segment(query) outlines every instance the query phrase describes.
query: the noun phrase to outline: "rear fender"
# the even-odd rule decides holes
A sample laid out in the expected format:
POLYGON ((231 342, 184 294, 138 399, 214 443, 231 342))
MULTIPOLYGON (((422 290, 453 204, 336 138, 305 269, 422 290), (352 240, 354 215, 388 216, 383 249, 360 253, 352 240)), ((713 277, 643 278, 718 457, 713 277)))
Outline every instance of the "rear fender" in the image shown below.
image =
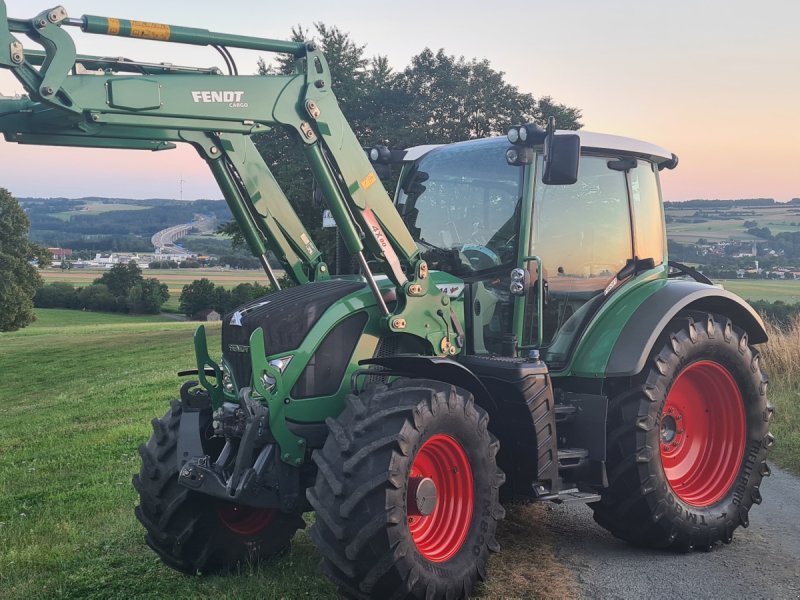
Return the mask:
POLYGON ((570 375, 589 377, 616 377, 633 376, 641 371, 658 337, 664 330, 669 322, 682 311, 691 310, 715 313, 727 316, 747 333, 751 344, 767 342, 767 334, 762 320, 753 308, 738 296, 724 289, 694 281, 658 279, 641 286, 637 294, 625 297, 625 301, 611 304, 600 311, 588 328, 575 352, 573 361, 568 370, 570 375))

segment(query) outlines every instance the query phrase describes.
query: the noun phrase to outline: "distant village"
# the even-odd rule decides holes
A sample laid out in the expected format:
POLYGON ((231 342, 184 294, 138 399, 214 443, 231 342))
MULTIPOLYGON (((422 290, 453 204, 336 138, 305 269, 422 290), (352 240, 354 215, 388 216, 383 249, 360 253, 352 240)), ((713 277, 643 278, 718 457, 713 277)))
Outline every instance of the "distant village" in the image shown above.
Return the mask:
POLYGON ((187 260, 201 261, 210 257, 185 252, 181 253, 162 253, 158 252, 148 253, 95 253, 95 257, 91 259, 72 260, 73 250, 65 248, 48 248, 53 257, 52 266, 57 268, 62 267, 62 263, 76 269, 109 269, 117 264, 127 264, 133 261, 141 269, 148 269, 151 263, 168 261, 179 265, 187 260))
POLYGON ((717 259, 729 258, 736 259, 745 259, 752 258, 752 266, 748 268, 738 268, 734 270, 736 278, 800 279, 800 266, 789 265, 779 266, 775 265, 764 268, 760 265, 759 257, 772 259, 769 262, 774 263, 786 254, 783 250, 774 250, 766 246, 767 242, 759 241, 740 241, 730 240, 710 242, 701 240, 693 246, 697 249, 698 258, 717 259), (759 244, 764 246, 758 249, 759 244))

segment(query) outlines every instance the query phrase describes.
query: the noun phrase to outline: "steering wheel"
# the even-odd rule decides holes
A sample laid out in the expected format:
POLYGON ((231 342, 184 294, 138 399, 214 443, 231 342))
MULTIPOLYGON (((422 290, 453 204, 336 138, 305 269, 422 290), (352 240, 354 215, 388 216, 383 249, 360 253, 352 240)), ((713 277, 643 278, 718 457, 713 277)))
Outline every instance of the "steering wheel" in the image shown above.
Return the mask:
POLYGON ((478 271, 491 268, 501 264, 501 258, 493 251, 485 246, 477 244, 466 244, 461 248, 460 253, 465 257, 467 262, 473 270, 478 271))

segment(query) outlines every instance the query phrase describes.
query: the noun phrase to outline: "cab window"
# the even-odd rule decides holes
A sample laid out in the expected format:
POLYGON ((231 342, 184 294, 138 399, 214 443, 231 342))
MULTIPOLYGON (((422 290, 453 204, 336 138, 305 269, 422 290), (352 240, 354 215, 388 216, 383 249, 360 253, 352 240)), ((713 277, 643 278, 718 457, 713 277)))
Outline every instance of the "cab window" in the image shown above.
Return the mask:
POLYGON ((664 222, 657 175, 657 169, 654 164, 648 161, 638 160, 636 169, 630 169, 629 174, 636 246, 636 254, 639 259, 653 258, 655 265, 663 264, 665 253, 665 239, 664 222))
MULTIPOLYGON (((625 172, 608 168, 609 157, 584 155, 581 160, 577 184, 561 186, 545 186, 538 177, 535 191, 532 233, 530 241, 530 254, 541 257, 544 279, 549 290, 549 300, 543 314, 543 345, 546 359, 556 364, 566 359, 573 338, 579 332, 602 298, 604 290, 633 254, 630 214, 625 172)), ((535 344, 537 340, 536 290, 527 296, 525 344, 535 344)), ((531 281, 535 283, 535 263, 531 263, 531 281)), ((537 170, 541 174, 541 158, 537 170)))

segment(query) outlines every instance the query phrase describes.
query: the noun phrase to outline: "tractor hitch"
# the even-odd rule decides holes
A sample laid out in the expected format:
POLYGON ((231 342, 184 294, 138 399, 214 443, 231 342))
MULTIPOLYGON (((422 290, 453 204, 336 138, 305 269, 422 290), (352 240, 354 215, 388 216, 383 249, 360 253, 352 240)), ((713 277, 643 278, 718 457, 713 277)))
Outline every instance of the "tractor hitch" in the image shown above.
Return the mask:
POLYGON ((239 404, 226 402, 213 413, 211 427, 202 427, 203 415, 207 416, 211 406, 207 392, 200 390, 190 390, 197 382, 187 382, 181 389, 183 409, 179 426, 178 451, 179 468, 178 481, 180 485, 207 495, 238 504, 259 508, 279 508, 285 511, 296 510, 301 499, 299 492, 299 470, 282 464, 275 441, 269 430, 269 411, 264 405, 250 397, 249 388, 241 389, 239 404), (209 440, 225 438, 225 443, 214 459, 208 452, 209 440), (213 431, 205 446, 203 436, 213 431))

